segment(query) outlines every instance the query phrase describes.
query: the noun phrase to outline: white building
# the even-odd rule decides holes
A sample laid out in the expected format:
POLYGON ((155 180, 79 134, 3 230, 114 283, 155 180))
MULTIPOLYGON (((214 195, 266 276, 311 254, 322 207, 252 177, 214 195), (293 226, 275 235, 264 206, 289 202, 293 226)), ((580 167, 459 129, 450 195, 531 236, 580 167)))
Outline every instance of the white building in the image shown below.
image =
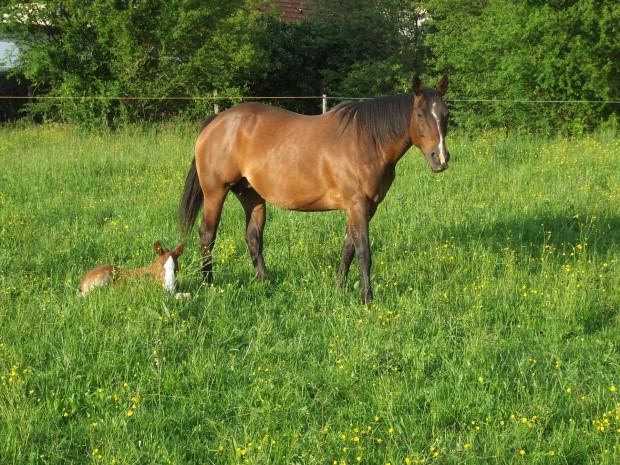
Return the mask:
POLYGON ((17 65, 20 55, 20 51, 16 41, 6 38, 0 37, 0 73, 6 73, 12 69, 17 65))

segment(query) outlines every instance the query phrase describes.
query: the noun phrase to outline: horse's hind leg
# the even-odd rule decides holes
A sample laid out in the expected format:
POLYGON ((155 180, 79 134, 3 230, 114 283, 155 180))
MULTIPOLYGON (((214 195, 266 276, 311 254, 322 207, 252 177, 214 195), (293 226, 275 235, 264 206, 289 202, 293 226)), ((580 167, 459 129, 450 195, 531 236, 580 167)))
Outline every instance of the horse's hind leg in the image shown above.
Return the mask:
POLYGON ((266 208, 265 201, 253 188, 249 187, 241 190, 233 190, 240 201, 245 211, 246 217, 246 242, 256 273, 257 280, 263 280, 267 277, 267 272, 263 256, 263 233, 266 221, 266 208))
POLYGON ((212 256, 212 251, 214 246, 222 209, 227 192, 225 189, 220 192, 215 194, 210 192, 209 196, 205 196, 203 203, 204 207, 204 212, 202 221, 199 230, 200 243, 203 260, 203 268, 204 280, 211 285, 213 281, 212 256))

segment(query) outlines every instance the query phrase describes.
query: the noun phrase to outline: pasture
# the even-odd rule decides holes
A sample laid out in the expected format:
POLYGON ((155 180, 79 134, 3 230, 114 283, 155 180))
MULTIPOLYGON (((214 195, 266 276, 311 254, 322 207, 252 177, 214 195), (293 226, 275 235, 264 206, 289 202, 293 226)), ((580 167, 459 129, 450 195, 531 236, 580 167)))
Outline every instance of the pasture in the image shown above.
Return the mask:
POLYGON ((214 254, 214 286, 201 286, 197 224, 180 260, 179 289, 193 297, 180 301, 145 283, 126 284, 77 298, 77 288, 84 271, 106 262, 134 268, 152 261, 154 240, 173 248, 179 241, 178 206, 198 130, 178 127, 128 128, 109 134, 89 134, 63 126, 0 129, 0 463, 183 464, 455 464, 502 463, 613 464, 620 460, 620 139, 612 133, 552 140, 494 132, 473 138, 451 133, 447 141, 453 159, 449 171, 431 174, 421 153, 413 148, 397 166, 397 179, 370 225, 375 300, 368 308, 359 304, 359 269, 354 261, 346 290, 335 285, 346 220, 342 213, 294 213, 269 206, 264 249, 270 280, 257 284, 244 240, 244 214, 234 195, 227 198, 214 254))

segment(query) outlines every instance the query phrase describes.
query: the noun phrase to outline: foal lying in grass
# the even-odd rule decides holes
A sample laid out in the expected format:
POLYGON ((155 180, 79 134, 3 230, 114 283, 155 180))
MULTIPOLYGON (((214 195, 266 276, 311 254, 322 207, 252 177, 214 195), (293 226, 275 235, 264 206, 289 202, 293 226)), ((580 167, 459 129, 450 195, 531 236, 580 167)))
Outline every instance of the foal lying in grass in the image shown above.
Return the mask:
MULTIPOLYGON (((148 277, 156 281, 161 282, 165 290, 172 293, 176 292, 175 275, 179 269, 177 260, 184 250, 184 244, 180 244, 172 251, 163 247, 158 240, 154 245, 154 249, 158 256, 152 263, 144 267, 131 270, 118 267, 111 265, 102 265, 88 271, 82 279, 79 288, 80 295, 85 296, 94 289, 112 283, 116 284, 123 280, 144 277, 148 277)), ((185 295, 179 295, 185 298, 185 295)))

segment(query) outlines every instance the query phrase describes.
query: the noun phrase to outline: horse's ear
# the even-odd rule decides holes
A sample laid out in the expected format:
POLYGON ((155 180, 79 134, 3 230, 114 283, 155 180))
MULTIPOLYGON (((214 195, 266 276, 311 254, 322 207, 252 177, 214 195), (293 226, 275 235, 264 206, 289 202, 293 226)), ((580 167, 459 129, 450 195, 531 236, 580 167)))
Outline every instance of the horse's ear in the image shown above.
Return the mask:
POLYGON ((154 244, 154 249, 157 254, 158 255, 162 255, 164 252, 164 250, 162 246, 159 241, 156 241, 154 244))
POLYGON ((444 75, 440 81, 437 87, 437 90, 440 95, 443 96, 445 95, 448 89, 448 76, 444 75))
POLYGON ((176 257, 177 257, 181 255, 183 253, 185 245, 186 244, 182 243, 177 246, 177 248, 171 253, 176 257))
POLYGON ((419 96, 423 91, 423 85, 421 80, 419 76, 416 74, 413 79, 413 90, 416 96, 419 96))

